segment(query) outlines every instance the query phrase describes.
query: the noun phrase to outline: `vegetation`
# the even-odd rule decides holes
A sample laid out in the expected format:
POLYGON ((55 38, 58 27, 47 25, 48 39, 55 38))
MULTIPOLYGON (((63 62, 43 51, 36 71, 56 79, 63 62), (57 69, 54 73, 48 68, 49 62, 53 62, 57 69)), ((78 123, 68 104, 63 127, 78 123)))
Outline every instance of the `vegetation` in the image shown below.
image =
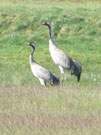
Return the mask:
MULTIPOLYGON (((51 2, 51 4, 40 1, 36 2, 29 1, 19 2, 13 3, 14 1, 6 3, 2 3, 0 6, 0 77, 0 85, 14 85, 33 84, 37 82, 33 77, 29 67, 28 58, 30 53, 30 49, 26 46, 29 41, 36 41, 37 47, 35 55, 35 59, 41 64, 48 68, 53 72, 59 75, 59 72, 57 68, 53 63, 49 55, 48 48, 48 32, 45 27, 41 25, 41 21, 45 20, 49 20, 54 22, 54 29, 57 41, 60 48, 61 48, 68 54, 72 57, 79 60, 83 66, 83 71, 81 84, 87 85, 100 84, 101 82, 101 74, 100 76, 101 70, 101 48, 100 44, 101 40, 100 35, 101 37, 101 23, 100 19, 101 15, 101 7, 99 3, 87 3, 81 4, 83 3, 75 4, 77 3, 59 2, 51 2)), ((69 83, 76 83, 75 78, 71 77, 69 83)))
POLYGON ((27 134, 34 135, 57 135, 55 134, 61 135, 65 135, 69 134, 70 135, 100 135, 101 131, 101 94, 100 87, 94 88, 96 87, 79 87, 75 85, 75 86, 62 87, 54 88, 44 88, 36 86, 28 87, 4 87, 0 88, 0 135, 29 135, 27 134))
POLYGON ((91 0, 87 1, 83 0, 71 0, 71 2, 66 0, 61 1, 59 0, 41 0, 19 0, 0 0, 0 135, 56 135, 54 134, 63 135, 96 135, 100 135, 101 133, 101 88, 101 20, 101 4, 100 0, 91 0), (49 87, 45 88, 38 86, 39 84, 38 80, 34 78, 31 72, 28 60, 29 55, 31 50, 27 45, 29 41, 36 41, 37 45, 35 54, 34 56, 36 60, 39 63, 49 69, 57 75, 59 76, 59 72, 58 68, 54 65, 50 57, 48 50, 48 33, 47 29, 40 24, 44 20, 48 20, 53 22, 54 29, 57 42, 59 47, 72 57, 79 60, 83 67, 83 71, 80 83, 78 84, 75 77, 71 77, 71 75, 67 72, 68 80, 64 82, 64 86, 54 87, 49 87))

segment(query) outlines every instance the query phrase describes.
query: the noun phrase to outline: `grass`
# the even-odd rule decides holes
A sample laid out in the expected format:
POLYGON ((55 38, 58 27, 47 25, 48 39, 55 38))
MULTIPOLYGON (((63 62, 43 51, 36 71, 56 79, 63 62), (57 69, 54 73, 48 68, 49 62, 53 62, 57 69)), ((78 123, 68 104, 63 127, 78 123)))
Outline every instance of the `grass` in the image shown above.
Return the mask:
POLYGON ((93 87, 84 87, 73 86, 65 87, 51 88, 46 88, 35 86, 20 87, 16 87, 12 86, 14 87, 1 87, 0 90, 0 135, 25 135, 29 134, 34 135, 52 135, 50 134, 56 135, 54 134, 64 135, 68 134, 72 135, 76 135, 80 134, 85 135, 92 135, 90 134, 96 135, 100 135, 101 130, 101 98, 101 94, 100 87, 95 88, 93 87))
POLYGON ((56 135, 54 134, 63 135, 100 135, 101 133, 101 91, 100 92, 101 86, 101 37, 101 5, 100 0, 96 1, 90 0, 91 1, 78 0, 76 1, 72 0, 71 2, 66 0, 60 1, 40 0, 36 1, 28 0, 19 1, 15 0, 0 0, 0 135, 56 135), (37 79, 34 78, 31 72, 28 60, 29 55, 31 50, 27 46, 28 41, 36 41, 37 45, 35 54, 34 56, 36 60, 39 63, 49 69, 53 72, 59 77, 59 72, 58 68, 54 65, 50 57, 48 50, 48 32, 46 28, 41 25, 42 20, 48 20, 54 22, 54 29, 57 42, 59 47, 72 57, 79 60, 82 63, 83 69, 82 77, 80 83, 78 84, 75 77, 71 77, 68 72, 68 80, 64 82, 64 86, 54 87, 49 86, 46 88, 41 87, 37 79))
MULTIPOLYGON (((96 2, 80 3, 79 4, 66 2, 51 2, 51 4, 40 1, 36 2, 28 1, 30 2, 24 1, 13 3, 13 1, 9 2, 9 0, 7 3, 1 2, 0 9, 0 68, 1 66, 0 73, 0 85, 14 85, 33 84, 38 82, 33 78, 31 73, 28 61, 28 57, 30 53, 30 49, 27 46, 27 42, 35 40, 38 46, 35 55, 35 59, 41 64, 48 68, 53 72, 59 76, 59 71, 52 61, 49 54, 48 49, 48 33, 47 29, 40 25, 41 21, 46 20, 50 20, 54 22, 54 29, 59 48, 61 48, 68 54, 72 57, 79 60, 83 66, 83 71, 81 84, 87 85, 100 84, 101 82, 101 75, 100 77, 101 69, 101 61, 100 63, 101 56, 100 51, 101 53, 100 41, 101 43, 101 26, 100 17, 101 17, 100 13, 101 9, 100 4, 96 2)), ((75 78, 70 78, 70 82, 76 83, 75 78)))

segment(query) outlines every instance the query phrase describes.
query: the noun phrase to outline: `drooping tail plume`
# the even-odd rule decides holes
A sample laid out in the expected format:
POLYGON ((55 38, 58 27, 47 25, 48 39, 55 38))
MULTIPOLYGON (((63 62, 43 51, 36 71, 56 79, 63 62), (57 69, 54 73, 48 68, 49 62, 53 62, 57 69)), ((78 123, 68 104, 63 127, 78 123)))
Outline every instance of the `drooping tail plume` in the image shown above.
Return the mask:
POLYGON ((75 75, 77 78, 78 83, 79 82, 81 77, 82 70, 82 66, 77 60, 73 60, 72 62, 71 69, 71 75, 75 75))
POLYGON ((58 79, 55 75, 52 75, 52 81, 53 85, 59 85, 60 83, 59 77, 58 79))

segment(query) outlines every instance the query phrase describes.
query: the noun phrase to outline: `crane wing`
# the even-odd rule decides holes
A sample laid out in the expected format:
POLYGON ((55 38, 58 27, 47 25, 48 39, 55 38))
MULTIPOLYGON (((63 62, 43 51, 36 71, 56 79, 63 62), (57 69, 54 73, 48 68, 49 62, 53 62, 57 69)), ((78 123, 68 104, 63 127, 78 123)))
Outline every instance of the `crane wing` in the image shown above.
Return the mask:
POLYGON ((72 59, 63 52, 63 51, 58 48, 54 48, 56 49, 54 50, 52 55, 51 55, 53 59, 53 61, 56 63, 54 64, 60 65, 65 68, 70 68, 70 59, 72 59))
POLYGON ((45 68, 36 63, 35 62, 32 66, 32 71, 35 76, 39 78, 41 78, 45 80, 49 80, 50 78, 50 73, 51 75, 50 71, 49 71, 45 68))

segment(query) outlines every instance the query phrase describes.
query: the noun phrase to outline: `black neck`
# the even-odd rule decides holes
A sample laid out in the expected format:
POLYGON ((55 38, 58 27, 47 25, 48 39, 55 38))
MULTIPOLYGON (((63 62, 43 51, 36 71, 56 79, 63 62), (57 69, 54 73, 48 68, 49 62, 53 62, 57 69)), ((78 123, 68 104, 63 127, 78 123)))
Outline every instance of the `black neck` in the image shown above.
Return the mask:
POLYGON ((50 25, 48 24, 47 24, 49 31, 49 37, 52 38, 52 30, 50 25))
POLYGON ((48 27, 49 33, 49 37, 55 44, 54 32, 53 33, 52 28, 50 24, 46 22, 43 24, 46 25, 48 27))
POLYGON ((34 61, 33 56, 34 52, 34 48, 32 48, 31 56, 31 60, 34 61))

